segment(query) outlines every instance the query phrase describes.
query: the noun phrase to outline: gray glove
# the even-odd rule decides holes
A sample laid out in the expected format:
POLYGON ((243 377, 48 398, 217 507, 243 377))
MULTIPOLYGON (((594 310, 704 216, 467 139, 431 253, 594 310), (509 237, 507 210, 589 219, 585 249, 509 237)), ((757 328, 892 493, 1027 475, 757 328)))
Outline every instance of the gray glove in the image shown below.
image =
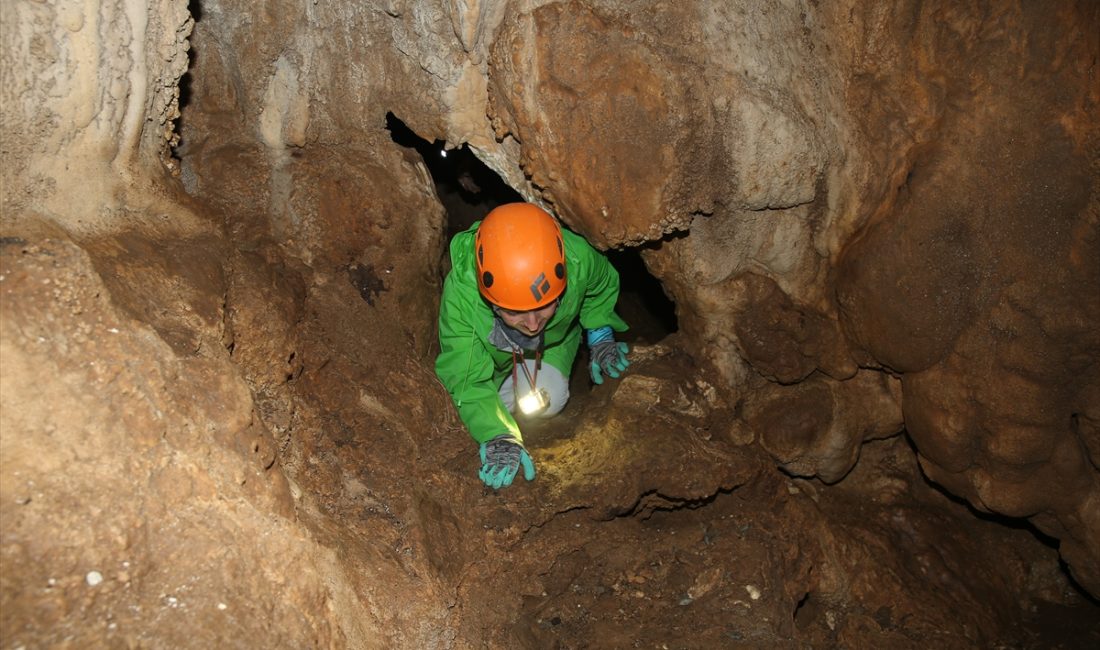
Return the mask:
POLYGON ((587 330, 586 335, 590 356, 590 374, 594 383, 598 385, 603 383, 605 375, 616 378, 630 365, 626 357, 628 350, 627 343, 615 342, 613 332, 610 325, 595 329, 587 330))
POLYGON ((527 481, 534 480, 536 473, 535 468, 529 454, 522 444, 510 434, 502 434, 480 445, 479 453, 482 464, 479 473, 479 478, 488 486, 494 489, 510 486, 520 466, 524 468, 524 476, 527 481))

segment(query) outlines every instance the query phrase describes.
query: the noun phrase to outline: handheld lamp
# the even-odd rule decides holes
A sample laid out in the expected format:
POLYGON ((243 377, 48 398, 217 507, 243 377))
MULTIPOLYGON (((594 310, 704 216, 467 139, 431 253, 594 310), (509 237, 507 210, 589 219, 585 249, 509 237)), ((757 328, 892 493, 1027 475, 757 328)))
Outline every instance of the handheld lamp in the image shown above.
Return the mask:
POLYGON ((538 388, 518 399, 518 405, 521 411, 526 415, 533 415, 547 408, 549 404, 549 395, 545 388, 538 388))
POLYGON ((518 364, 522 369, 531 391, 518 399, 517 404, 521 411, 526 415, 533 415, 538 413, 545 409, 549 406, 549 396, 548 391, 544 388, 537 388, 535 379, 531 374, 525 362, 518 364))

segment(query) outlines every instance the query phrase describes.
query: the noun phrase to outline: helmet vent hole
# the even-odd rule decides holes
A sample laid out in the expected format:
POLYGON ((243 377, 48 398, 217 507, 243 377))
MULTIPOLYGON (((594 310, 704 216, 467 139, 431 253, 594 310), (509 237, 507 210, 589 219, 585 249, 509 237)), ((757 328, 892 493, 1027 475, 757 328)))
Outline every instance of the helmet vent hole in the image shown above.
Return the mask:
POLYGON ((490 288, 492 285, 494 280, 493 276, 491 272, 487 271, 483 273, 482 279, 482 283, 485 288, 490 288))
POLYGON ((564 279, 565 273, 564 265, 560 263, 557 263, 554 268, 555 276, 559 279, 564 279))

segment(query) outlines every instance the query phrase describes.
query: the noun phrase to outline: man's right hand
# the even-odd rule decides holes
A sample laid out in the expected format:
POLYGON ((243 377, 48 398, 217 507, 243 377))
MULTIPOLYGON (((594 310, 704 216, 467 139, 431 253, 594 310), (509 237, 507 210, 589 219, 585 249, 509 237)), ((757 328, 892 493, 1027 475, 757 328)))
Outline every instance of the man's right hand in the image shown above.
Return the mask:
POLYGON ((524 471, 524 477, 528 482, 535 478, 536 472, 533 462, 529 454, 522 444, 509 434, 502 434, 480 445, 479 453, 482 464, 479 473, 479 478, 488 486, 494 489, 510 486, 521 465, 524 471))

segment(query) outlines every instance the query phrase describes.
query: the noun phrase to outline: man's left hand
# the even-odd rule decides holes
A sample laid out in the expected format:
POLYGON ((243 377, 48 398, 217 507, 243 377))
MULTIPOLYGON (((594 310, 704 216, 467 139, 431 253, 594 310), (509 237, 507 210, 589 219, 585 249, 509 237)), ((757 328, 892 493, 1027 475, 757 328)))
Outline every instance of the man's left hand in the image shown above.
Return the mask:
POLYGON ((627 343, 609 340, 593 345, 590 349, 590 371, 593 382, 598 385, 603 384, 603 374, 613 378, 618 378, 630 364, 626 356, 629 350, 627 343))

